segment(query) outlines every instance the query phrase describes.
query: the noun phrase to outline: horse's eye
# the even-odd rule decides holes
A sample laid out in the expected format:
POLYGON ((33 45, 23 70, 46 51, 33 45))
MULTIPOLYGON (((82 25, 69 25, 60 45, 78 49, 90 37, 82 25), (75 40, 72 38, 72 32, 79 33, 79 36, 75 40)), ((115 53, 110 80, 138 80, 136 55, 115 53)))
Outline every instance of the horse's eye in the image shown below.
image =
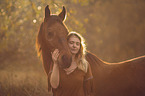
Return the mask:
POLYGON ((54 33, 52 32, 47 32, 46 37, 48 41, 51 41, 54 37, 54 33))
POLYGON ((54 35, 53 34, 52 32, 48 32, 48 34, 46 34, 50 37, 54 35))

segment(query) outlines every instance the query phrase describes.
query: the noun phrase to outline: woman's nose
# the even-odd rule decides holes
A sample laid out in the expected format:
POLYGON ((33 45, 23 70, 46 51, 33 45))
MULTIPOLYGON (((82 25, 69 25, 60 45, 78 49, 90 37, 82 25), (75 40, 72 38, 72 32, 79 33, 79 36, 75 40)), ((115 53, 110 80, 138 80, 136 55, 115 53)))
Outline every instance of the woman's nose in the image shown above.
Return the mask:
POLYGON ((73 44, 74 49, 76 46, 76 44, 73 44))

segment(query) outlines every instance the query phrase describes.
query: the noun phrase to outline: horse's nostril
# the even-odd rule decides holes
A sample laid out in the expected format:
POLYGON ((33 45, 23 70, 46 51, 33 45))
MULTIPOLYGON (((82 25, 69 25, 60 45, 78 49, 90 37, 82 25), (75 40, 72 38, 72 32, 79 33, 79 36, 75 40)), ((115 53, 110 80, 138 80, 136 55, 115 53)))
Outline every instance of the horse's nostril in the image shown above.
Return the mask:
POLYGON ((64 60, 65 62, 68 58, 64 55, 62 57, 63 62, 64 60))
POLYGON ((71 58, 65 55, 63 55, 62 58, 63 63, 63 67, 66 68, 70 67, 72 60, 71 58))

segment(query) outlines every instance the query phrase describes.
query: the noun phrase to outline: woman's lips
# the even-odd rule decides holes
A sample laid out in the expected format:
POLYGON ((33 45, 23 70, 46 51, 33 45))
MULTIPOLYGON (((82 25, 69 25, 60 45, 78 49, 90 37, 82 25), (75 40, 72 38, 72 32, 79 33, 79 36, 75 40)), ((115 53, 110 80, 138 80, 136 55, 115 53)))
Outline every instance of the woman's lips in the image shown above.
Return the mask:
POLYGON ((78 49, 71 49, 72 51, 76 51, 78 49))

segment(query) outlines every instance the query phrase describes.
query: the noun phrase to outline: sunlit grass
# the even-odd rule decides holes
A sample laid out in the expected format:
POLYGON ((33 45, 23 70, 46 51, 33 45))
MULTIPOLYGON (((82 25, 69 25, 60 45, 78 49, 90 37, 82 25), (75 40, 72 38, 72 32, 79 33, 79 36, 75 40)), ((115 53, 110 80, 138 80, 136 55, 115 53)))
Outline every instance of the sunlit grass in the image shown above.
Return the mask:
POLYGON ((12 71, 14 72, 2 70, 0 72, 0 96, 50 96, 47 91, 47 79, 44 73, 42 72, 43 73, 31 71, 24 72, 20 71, 12 71))

